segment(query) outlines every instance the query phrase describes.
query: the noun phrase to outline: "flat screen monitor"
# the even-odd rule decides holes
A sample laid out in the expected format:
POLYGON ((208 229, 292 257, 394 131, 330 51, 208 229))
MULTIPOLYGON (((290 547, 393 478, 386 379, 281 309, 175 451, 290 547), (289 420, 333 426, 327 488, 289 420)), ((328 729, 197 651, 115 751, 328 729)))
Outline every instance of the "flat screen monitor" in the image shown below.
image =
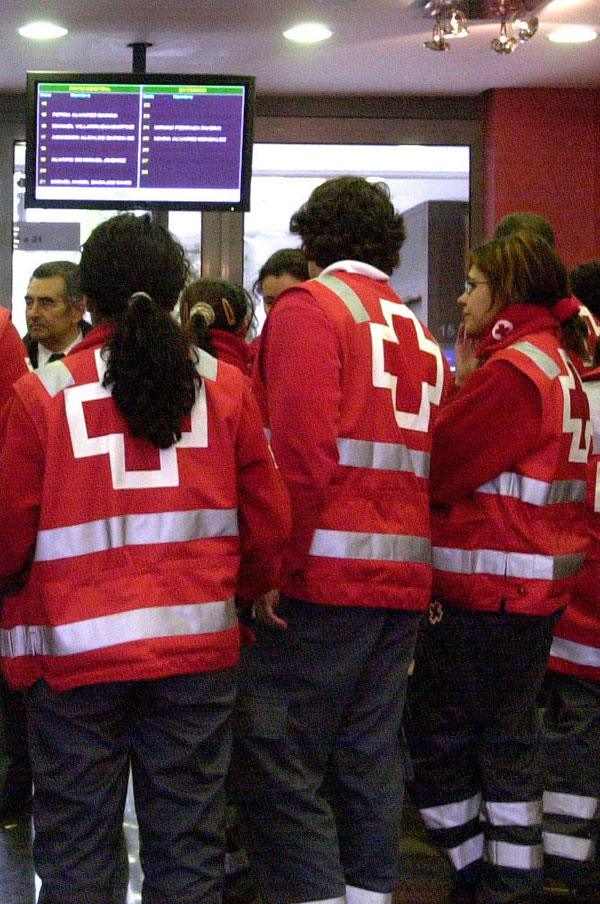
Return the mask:
POLYGON ((45 72, 27 73, 26 207, 124 209, 141 208, 249 211, 254 99, 254 78, 249 76, 149 74, 130 73, 93 74, 45 72))

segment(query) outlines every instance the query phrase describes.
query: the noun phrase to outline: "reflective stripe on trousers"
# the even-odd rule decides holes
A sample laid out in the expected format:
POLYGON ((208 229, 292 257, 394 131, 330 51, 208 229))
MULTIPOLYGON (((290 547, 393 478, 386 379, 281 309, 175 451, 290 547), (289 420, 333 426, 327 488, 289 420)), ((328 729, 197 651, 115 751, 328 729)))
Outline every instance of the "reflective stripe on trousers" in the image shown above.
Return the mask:
POLYGON ((465 824, 478 817, 480 812, 482 801, 481 794, 477 794, 468 799, 448 804, 420 809, 420 813, 427 827, 432 830, 454 828, 465 824))
POLYGON ((596 843, 594 840, 581 838, 569 835, 550 832, 543 832, 543 850, 546 855, 559 857, 582 862, 590 861, 594 860, 596 851, 596 843))
POLYGON ((62 656, 88 652, 120 644, 157 638, 196 635, 224 631, 236 625, 237 621, 234 599, 224 601, 176 606, 148 607, 56 626, 40 625, 19 625, 9 629, 3 629, 1 635, 1 655, 8 658, 28 655, 47 656, 62 656))
POLYGON ((481 832, 453 848, 445 849, 455 869, 459 871, 478 860, 482 859, 484 848, 484 837, 481 832))
POLYGON ((541 870, 543 865, 543 845, 526 845, 494 840, 487 840, 486 847, 488 862, 497 866, 523 870, 541 870))
POLYGON ((346 885, 346 892, 345 899, 348 904, 392 904, 393 897, 392 893, 383 893, 369 890, 349 885, 346 885))
POLYGON ((584 819, 592 819, 597 813, 600 815, 599 805, 600 799, 592 796, 569 794, 571 793, 555 792, 545 791, 543 795, 543 810, 544 814, 549 814, 573 817, 584 819))
POLYGON ((520 802, 486 802, 485 809, 490 824, 497 826, 524 826, 541 825, 542 819, 542 805, 541 800, 520 802))

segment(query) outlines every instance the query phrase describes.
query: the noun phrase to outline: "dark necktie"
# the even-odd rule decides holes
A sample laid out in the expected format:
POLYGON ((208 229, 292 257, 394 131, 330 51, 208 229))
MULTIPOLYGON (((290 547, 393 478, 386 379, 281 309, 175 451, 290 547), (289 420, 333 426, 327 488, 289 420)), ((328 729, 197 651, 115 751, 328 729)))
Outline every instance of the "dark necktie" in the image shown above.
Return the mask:
POLYGON ((59 360, 65 357, 65 354, 61 352, 57 353, 52 353, 48 359, 47 363, 51 363, 55 361, 59 360))

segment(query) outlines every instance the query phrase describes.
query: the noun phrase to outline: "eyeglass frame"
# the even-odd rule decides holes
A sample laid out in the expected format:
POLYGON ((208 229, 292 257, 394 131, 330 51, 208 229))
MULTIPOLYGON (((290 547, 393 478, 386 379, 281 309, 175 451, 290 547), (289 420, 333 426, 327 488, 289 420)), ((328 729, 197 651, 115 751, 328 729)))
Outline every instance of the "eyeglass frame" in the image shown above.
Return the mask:
POLYGON ((468 296, 480 285, 489 284, 489 281, 474 281, 467 277, 464 283, 464 293, 468 296))

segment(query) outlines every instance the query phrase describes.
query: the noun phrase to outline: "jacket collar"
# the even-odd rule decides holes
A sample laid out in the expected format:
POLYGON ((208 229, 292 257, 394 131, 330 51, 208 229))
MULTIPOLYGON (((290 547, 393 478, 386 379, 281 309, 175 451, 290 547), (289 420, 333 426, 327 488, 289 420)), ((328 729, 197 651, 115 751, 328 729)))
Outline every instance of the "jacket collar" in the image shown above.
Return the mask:
POLYGON ((549 332, 557 336, 560 334, 560 325, 548 308, 536 305, 528 305, 512 304, 499 313, 488 325, 485 334, 482 338, 477 350, 477 359, 485 360, 500 349, 508 347, 529 334, 541 332, 549 332))

